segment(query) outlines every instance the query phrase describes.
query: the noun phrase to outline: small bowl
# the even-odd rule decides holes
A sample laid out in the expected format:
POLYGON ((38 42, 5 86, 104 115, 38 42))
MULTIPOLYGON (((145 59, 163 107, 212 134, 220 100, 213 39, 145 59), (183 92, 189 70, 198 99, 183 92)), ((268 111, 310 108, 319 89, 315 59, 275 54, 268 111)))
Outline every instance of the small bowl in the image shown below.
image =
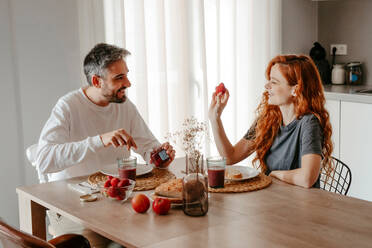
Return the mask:
POLYGON ((135 181, 133 180, 128 179, 130 183, 130 185, 121 187, 112 187, 114 186, 107 187, 103 187, 103 184, 99 185, 98 187, 102 195, 112 200, 115 200, 123 202, 127 200, 130 196, 135 186, 135 181))

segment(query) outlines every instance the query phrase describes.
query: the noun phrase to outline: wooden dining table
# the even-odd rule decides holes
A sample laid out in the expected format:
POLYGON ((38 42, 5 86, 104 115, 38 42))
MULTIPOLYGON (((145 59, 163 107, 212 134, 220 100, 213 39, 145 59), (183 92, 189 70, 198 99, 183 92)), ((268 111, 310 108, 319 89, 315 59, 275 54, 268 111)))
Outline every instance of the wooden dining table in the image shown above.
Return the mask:
MULTIPOLYGON (((126 247, 157 247, 161 248, 174 247, 180 248, 185 247, 346 247, 372 247, 372 202, 362 200, 317 189, 307 189, 292 185, 273 179, 272 184, 266 188, 256 191, 241 193, 210 193, 208 214, 202 217, 191 217, 184 214, 182 209, 172 208, 167 215, 161 216, 154 213, 151 209, 145 214, 135 213, 131 206, 130 199, 123 203, 105 198, 101 196, 94 202, 81 202, 79 198, 80 194, 70 189, 67 183, 76 183, 84 181, 88 177, 81 177, 29 186, 18 187, 16 191, 18 195, 19 205, 20 229, 44 239, 46 235, 45 213, 48 208, 126 247)), ((184 167, 184 158, 177 158, 168 169, 175 173, 177 177, 182 177, 181 171, 184 167)))

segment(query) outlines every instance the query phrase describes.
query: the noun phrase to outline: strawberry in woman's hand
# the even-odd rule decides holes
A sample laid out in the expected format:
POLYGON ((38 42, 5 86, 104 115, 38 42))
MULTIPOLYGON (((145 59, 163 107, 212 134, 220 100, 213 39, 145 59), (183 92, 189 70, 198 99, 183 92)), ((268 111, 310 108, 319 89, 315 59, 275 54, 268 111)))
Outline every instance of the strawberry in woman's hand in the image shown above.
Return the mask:
POLYGON ((226 89, 223 83, 221 82, 216 88, 215 94, 218 95, 221 91, 222 96, 226 91, 226 89))

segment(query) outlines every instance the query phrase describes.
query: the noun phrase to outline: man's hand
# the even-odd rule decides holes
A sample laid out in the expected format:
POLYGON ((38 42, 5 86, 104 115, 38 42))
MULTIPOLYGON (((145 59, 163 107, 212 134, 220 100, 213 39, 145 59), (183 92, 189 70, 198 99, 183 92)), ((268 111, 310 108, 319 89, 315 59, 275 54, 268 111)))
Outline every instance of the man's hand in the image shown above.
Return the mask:
MULTIPOLYGON (((165 150, 167 154, 170 158, 164 165, 164 167, 166 167, 174 160, 175 156, 175 151, 171 145, 170 146, 169 142, 165 142, 167 143, 163 143, 160 147, 153 150, 152 153, 156 152, 162 149, 164 149, 165 150)), ((153 163, 152 159, 150 159, 150 163, 153 163)))
POLYGON ((127 146, 128 152, 132 146, 135 149, 137 149, 137 146, 132 137, 123 129, 119 129, 100 135, 101 140, 106 148, 107 147, 111 145, 113 145, 116 149, 116 147, 123 146, 127 146))

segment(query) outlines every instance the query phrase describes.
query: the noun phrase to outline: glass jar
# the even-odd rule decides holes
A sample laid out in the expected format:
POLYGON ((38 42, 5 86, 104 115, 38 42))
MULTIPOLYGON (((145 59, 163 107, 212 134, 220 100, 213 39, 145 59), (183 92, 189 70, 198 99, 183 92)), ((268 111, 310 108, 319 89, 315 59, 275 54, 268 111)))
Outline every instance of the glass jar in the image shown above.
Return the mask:
POLYGON ((332 84, 344 84, 345 82, 345 73, 344 64, 336 64, 333 66, 332 73, 332 84))
POLYGON ((186 215, 193 216, 204 216, 208 211, 208 180, 205 174, 203 163, 203 155, 198 155, 200 156, 194 157, 186 156, 186 175, 183 179, 183 210, 186 215))
POLYGON ((208 180, 209 187, 214 188, 222 188, 224 187, 225 175, 226 162, 226 158, 219 156, 214 156, 216 157, 211 157, 207 158, 208 180))
POLYGON ((351 62, 346 65, 346 83, 349 84, 353 85, 357 85, 362 83, 362 63, 360 62, 351 62))
POLYGON ((137 158, 133 156, 129 156, 128 158, 119 158, 117 159, 119 178, 121 179, 128 178, 126 179, 136 180, 136 172, 137 162, 137 158))
POLYGON ((153 162, 156 168, 166 169, 168 167, 164 164, 170 160, 170 158, 166 152, 166 150, 164 149, 159 149, 159 150, 152 152, 151 155, 152 162, 153 162))

